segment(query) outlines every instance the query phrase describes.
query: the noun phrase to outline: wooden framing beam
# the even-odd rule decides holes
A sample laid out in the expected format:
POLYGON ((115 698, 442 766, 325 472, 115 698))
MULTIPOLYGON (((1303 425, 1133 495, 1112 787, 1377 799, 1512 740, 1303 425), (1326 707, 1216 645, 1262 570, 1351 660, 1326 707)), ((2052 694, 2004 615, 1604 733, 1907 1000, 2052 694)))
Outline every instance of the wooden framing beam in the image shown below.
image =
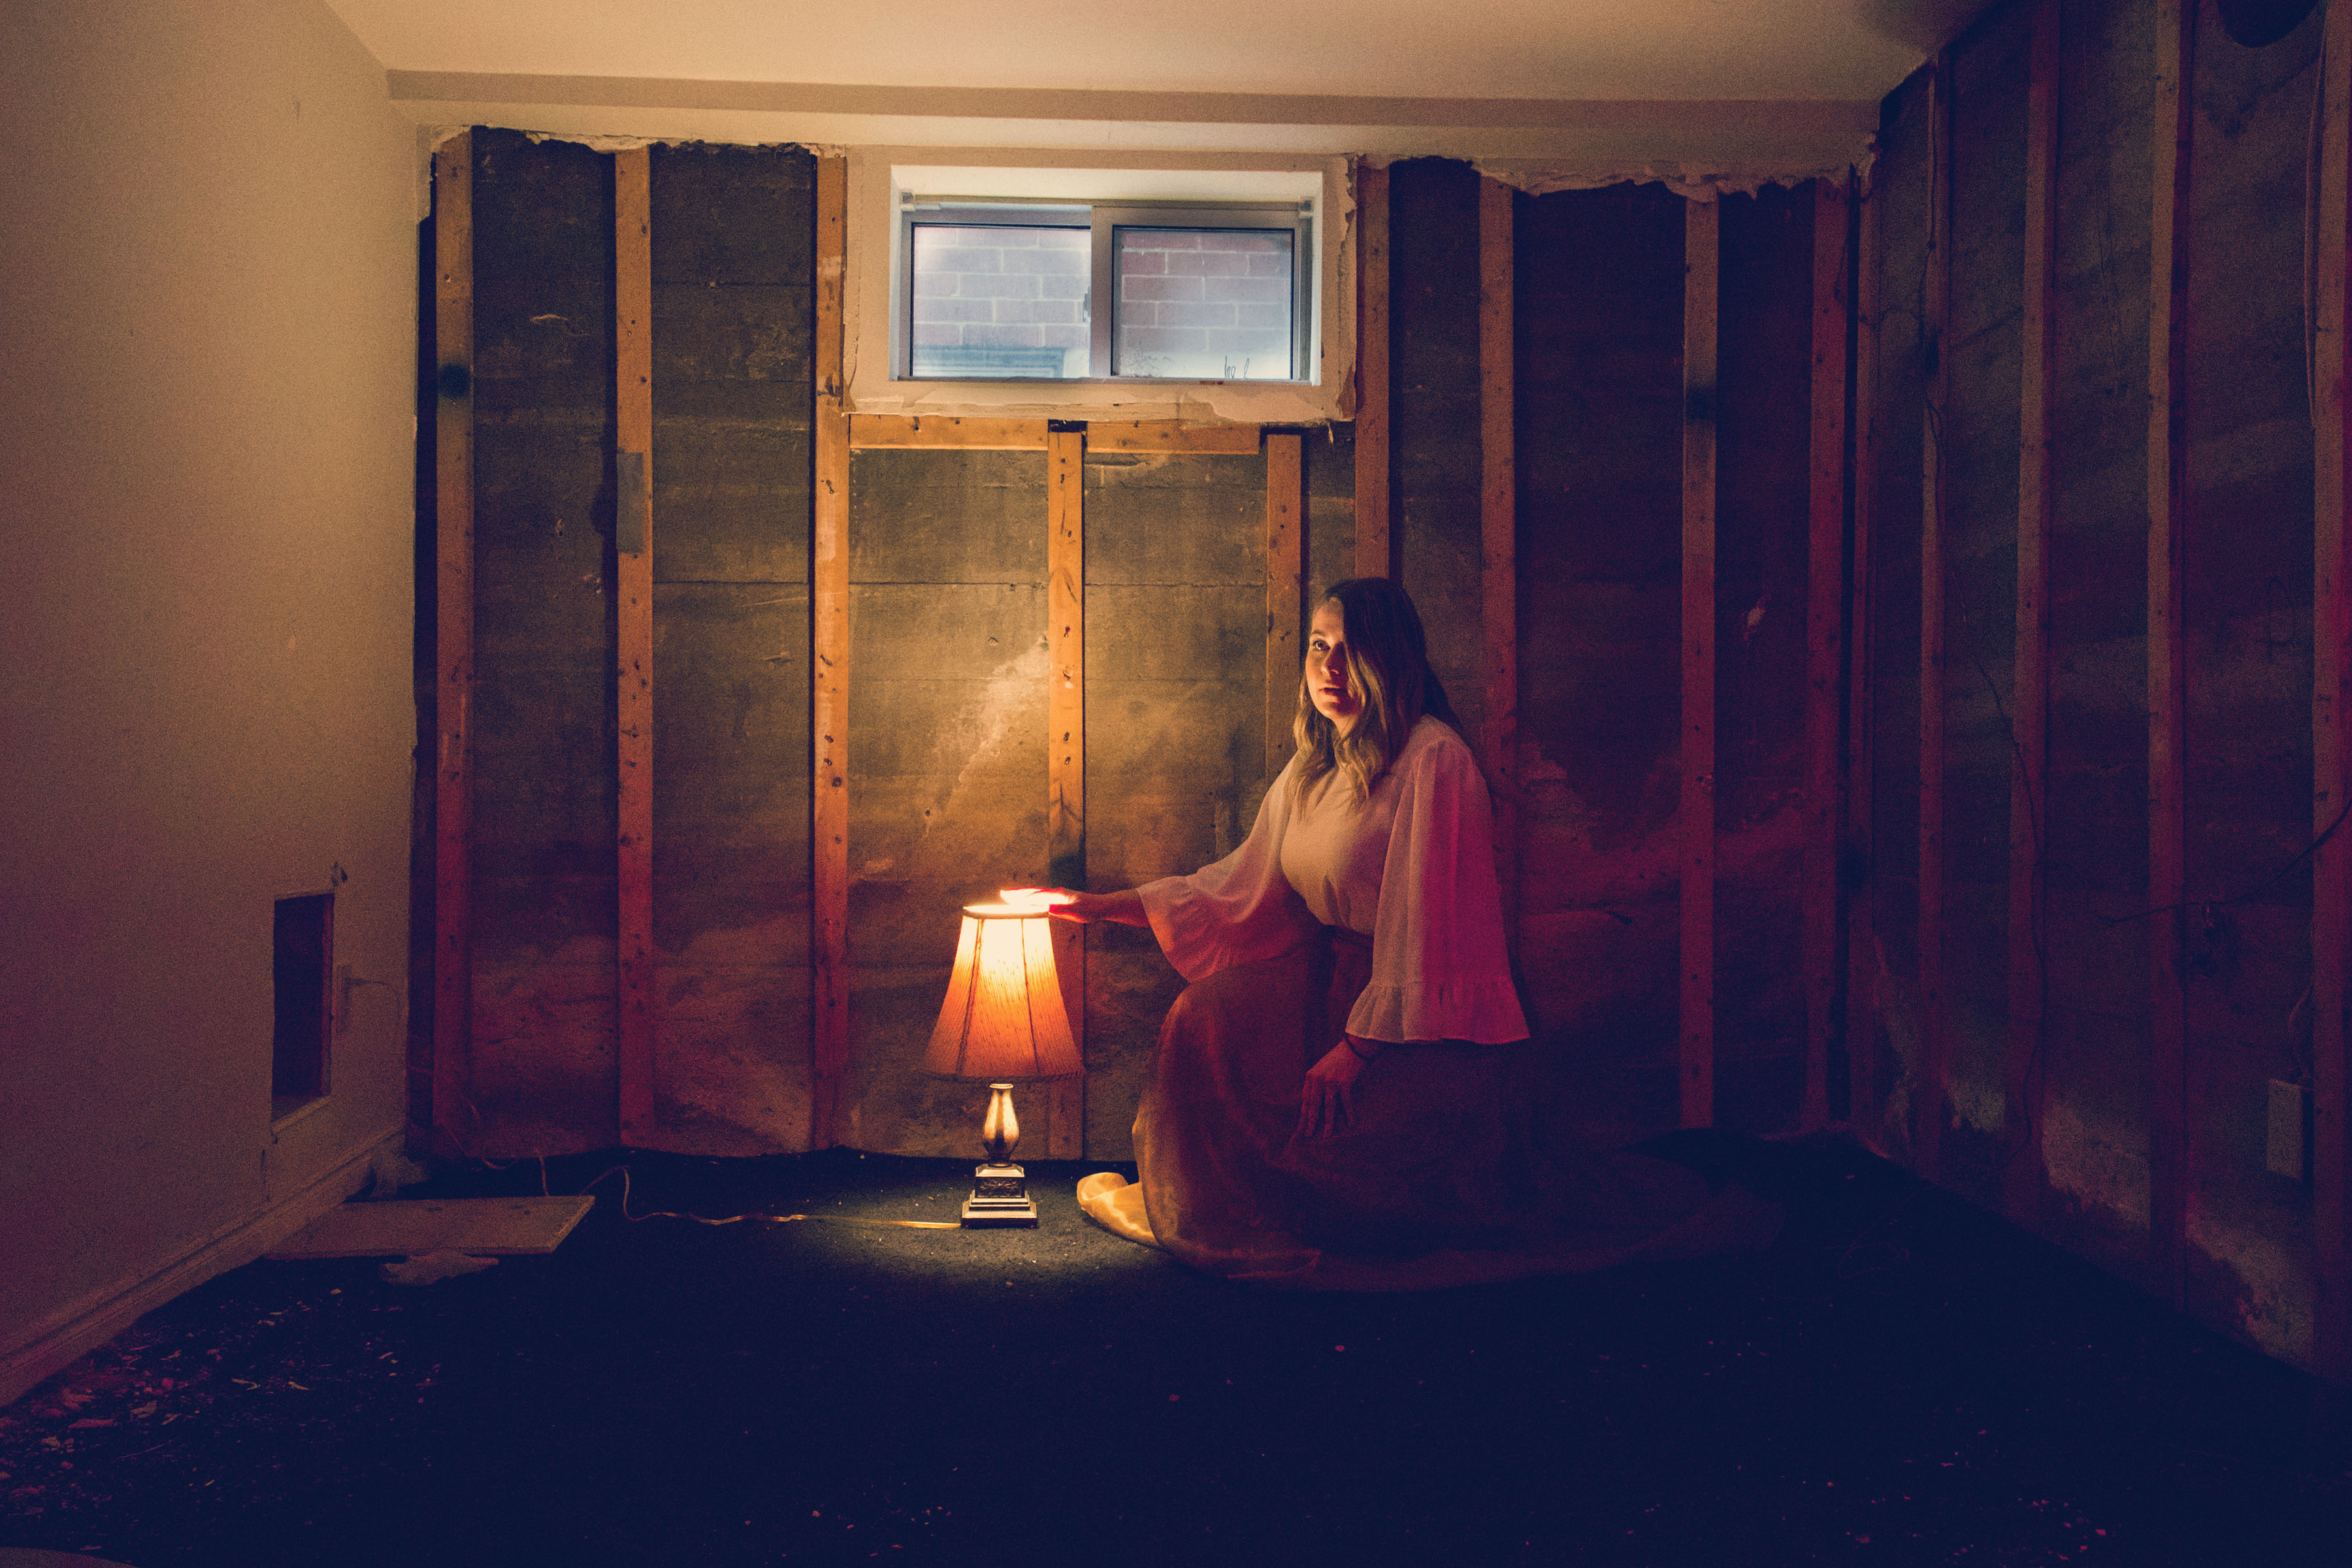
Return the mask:
POLYGON ((2151 997, 2149 1093, 2152 1285, 2160 1298, 2179 1306, 2185 1283, 2188 1150, 2186 1000, 2183 967, 2186 845, 2185 679, 2181 566, 2189 173, 2193 100, 2190 90, 2195 0, 2157 0, 2153 146, 2147 496, 2148 888, 2151 997))
POLYGON ((615 559, 617 767, 617 1037, 620 1132, 624 1145, 641 1145, 655 1131, 656 984, 652 909, 653 653, 650 173, 646 148, 614 153, 617 408, 615 559))
POLYGON ((1261 427, 1254 424, 1197 424, 1173 420, 1088 422, 1086 432, 1087 448, 1099 451, 1142 454, 1203 454, 1252 455, 1259 450, 1261 427))
POLYGON ((446 1139, 454 1135, 470 1054, 470 704, 474 669, 473 425, 474 310, 471 134, 467 131, 440 144, 434 153, 436 573, 436 736, 435 765, 435 890, 434 986, 430 1103, 432 1125, 446 1139))
POLYGON ((1293 431, 1267 434, 1265 444, 1265 518, 1266 561, 1265 593, 1266 611, 1263 772, 1269 782, 1281 772, 1294 752, 1293 724, 1300 697, 1306 583, 1303 437, 1293 431))
POLYGON ((1840 685, 1843 672, 1848 312, 1848 208, 1843 183, 1817 178, 1813 183, 1812 291, 1808 499, 1804 830, 1801 959, 1807 1029, 1801 1125, 1810 1131, 1831 1121, 1830 1075, 1840 964, 1837 844, 1840 827, 1840 685))
POLYGON ((2051 392, 2055 325, 2057 138, 2060 84, 2060 7, 2057 0, 2037 0, 2032 17, 2029 64, 2021 372, 2021 411, 2011 714, 2013 731, 2008 889, 2007 1027, 2003 1055, 2003 1203, 2010 1218, 2032 1228, 2039 1219, 2045 1184, 2041 1149, 2041 1076, 2047 998, 2044 822, 2046 810, 2050 668, 2050 550, 2053 521, 2051 392))
POLYGON ((1931 1181, 1939 1177, 1950 1076, 1950 1039, 1947 1022, 1944 955, 1945 577, 1941 447, 1948 395, 1948 331, 1951 291, 1950 108, 1952 65, 1948 52, 1937 56, 1930 86, 1930 226, 1924 330, 1930 363, 1923 419, 1921 499, 1917 913, 1917 1027, 1921 1058, 1920 1082, 1914 1101, 1913 1147, 1917 1172, 1931 1181))
POLYGON ((843 354, 846 159, 832 154, 817 158, 815 332, 812 357, 814 389, 814 468, 811 565, 812 704, 812 1052, 810 1148, 822 1150, 838 1142, 839 1102, 848 1064, 850 980, 846 935, 848 889, 848 554, 850 422, 846 412, 843 354))
POLYGON ((854 449, 917 449, 1038 450, 1047 447, 1048 421, 1043 418, 1006 418, 929 416, 859 415, 849 416, 847 446, 854 449))
POLYGON ((1712 1126, 1714 1067, 1715 718, 1717 364, 1720 203, 1690 199, 1685 203, 1684 334, 1685 410, 1682 445, 1680 890, 1679 1084, 1680 1116, 1684 1127, 1712 1126))
POLYGON ((1481 440, 1481 666, 1484 731, 1479 745, 1494 799, 1495 851, 1505 931, 1516 936, 1518 897, 1517 816, 1517 680, 1516 597, 1515 310, 1514 189, 1489 176, 1479 181, 1479 345, 1481 440))
POLYGON ((1885 1154, 1882 1086, 1878 1083, 1878 965, 1875 940, 1875 673, 1874 627, 1878 429, 1877 408, 1881 304, 1880 255, 1884 202, 1850 176, 1856 213, 1853 463, 1853 483, 1848 636, 1846 773, 1841 858, 1860 870, 1847 892, 1847 971, 1844 1021, 1848 1078, 1848 1119, 1874 1151, 1885 1154))
POLYGON ((2352 731, 2344 708, 2352 689, 2352 591, 2347 591, 2347 534, 2352 534, 2352 485, 2347 485, 2347 455, 2352 455, 2352 403, 2345 394, 2352 360, 2347 317, 2352 274, 2352 27, 2332 14, 2326 33, 2317 226, 2314 258, 2315 343, 2312 380, 2315 439, 2315 646, 2314 700, 2314 833, 2326 836, 2315 859, 2313 915, 2314 1209, 2317 1286, 2314 1331, 2314 1369, 2337 1383, 2352 1383, 2352 1159, 2347 1145, 2347 981, 2352 979, 2352 836, 2337 825, 2352 797, 2352 731))
MULTIPOLYGON (((1049 881, 1055 885, 1085 888, 1085 640, 1084 460, 1088 433, 1058 430, 1048 437, 1048 845, 1049 881)), ((1057 971, 1074 1041, 1084 1059, 1087 991, 1085 927, 1053 921, 1057 971)), ((1084 1152, 1086 1084, 1082 1079, 1055 1080, 1048 1085, 1047 1156, 1054 1159, 1078 1159, 1084 1152)))
POLYGON ((1387 169, 1360 159, 1355 165, 1356 205, 1354 236, 1358 300, 1357 405, 1355 414, 1354 573, 1360 576, 1395 576, 1391 521, 1393 487, 1391 453, 1391 383, 1389 176, 1387 169))

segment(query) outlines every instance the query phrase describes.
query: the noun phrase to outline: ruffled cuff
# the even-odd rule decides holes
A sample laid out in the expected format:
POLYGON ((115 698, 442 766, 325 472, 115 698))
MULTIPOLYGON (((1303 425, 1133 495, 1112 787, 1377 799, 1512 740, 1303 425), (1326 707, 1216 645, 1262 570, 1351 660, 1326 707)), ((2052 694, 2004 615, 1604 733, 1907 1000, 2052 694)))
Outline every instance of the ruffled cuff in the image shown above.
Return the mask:
POLYGON ((1398 1044, 1457 1040, 1484 1045, 1504 1045, 1527 1039, 1530 1036, 1515 988, 1507 977, 1424 984, 1368 985, 1349 1015, 1348 1032, 1362 1037, 1398 1044))
POLYGON ((1237 964, 1279 957, 1304 944, 1318 929, 1311 916, 1296 900, 1266 900, 1256 907, 1202 891, 1192 878, 1171 877, 1140 885, 1137 891, 1154 936, 1170 963, 1190 983, 1237 964))

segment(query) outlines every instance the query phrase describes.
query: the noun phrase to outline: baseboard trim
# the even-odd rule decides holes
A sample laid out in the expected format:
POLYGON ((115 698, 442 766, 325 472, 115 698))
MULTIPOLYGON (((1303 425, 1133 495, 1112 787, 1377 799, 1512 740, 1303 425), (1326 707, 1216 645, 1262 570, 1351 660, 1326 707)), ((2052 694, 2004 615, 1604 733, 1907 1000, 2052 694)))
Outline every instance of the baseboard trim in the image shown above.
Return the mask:
POLYGON ((378 1154, 400 1147, 404 1131, 396 1126, 373 1137, 299 1190, 213 1233, 157 1269, 108 1285, 29 1325, 0 1351, 0 1406, 4 1406, 92 1349, 115 1337, 145 1313, 215 1276, 250 1261, 366 1185, 378 1154))

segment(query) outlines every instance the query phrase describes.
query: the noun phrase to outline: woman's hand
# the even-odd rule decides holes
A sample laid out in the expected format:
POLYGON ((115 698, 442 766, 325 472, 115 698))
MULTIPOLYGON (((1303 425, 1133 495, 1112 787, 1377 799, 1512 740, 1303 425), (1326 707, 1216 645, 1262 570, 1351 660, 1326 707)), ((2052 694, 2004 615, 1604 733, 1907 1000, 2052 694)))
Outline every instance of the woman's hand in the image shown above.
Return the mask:
POLYGON ((1370 1058, 1378 1055, 1380 1044, 1348 1036, 1307 1070, 1303 1085, 1298 1135, 1306 1138, 1339 1131, 1352 1121, 1352 1087, 1364 1069, 1370 1058))
POLYGON ((1020 888, 1002 889, 1007 900, 1042 904, 1050 917, 1082 923, 1104 921, 1145 927, 1149 922, 1139 895, 1132 889, 1097 893, 1056 888, 1020 888))

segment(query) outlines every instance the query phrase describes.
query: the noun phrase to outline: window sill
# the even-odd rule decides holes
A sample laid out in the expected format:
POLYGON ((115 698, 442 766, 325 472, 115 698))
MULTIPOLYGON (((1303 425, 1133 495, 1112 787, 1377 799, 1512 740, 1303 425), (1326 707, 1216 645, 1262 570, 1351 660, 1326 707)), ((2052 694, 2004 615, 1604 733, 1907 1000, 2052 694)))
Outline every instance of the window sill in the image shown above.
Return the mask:
POLYGON ((993 382, 892 380, 872 388, 853 385, 850 413, 944 416, 1043 417, 1074 421, 1148 420, 1265 424, 1318 424, 1352 417, 1352 409, 1342 407, 1337 389, 1312 383, 1043 379, 993 382))

